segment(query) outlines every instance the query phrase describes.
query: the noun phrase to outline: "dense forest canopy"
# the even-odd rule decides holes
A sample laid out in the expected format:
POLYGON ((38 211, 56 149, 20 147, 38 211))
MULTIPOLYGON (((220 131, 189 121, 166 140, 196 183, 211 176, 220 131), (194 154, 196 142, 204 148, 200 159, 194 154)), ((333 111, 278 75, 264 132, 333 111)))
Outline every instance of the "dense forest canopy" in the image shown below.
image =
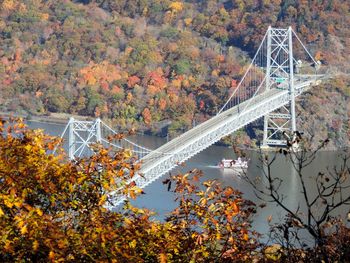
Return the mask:
MULTIPOLYGON (((0 103, 2 111, 16 111, 39 115, 60 112, 108 118, 121 127, 133 128, 147 127, 154 130, 161 121, 172 120, 168 130, 171 134, 186 129, 216 113, 236 86, 268 26, 286 27, 291 25, 318 60, 329 67, 349 74, 350 68, 348 61, 350 41, 350 3, 346 1, 281 1, 277 0, 241 1, 210 0, 203 1, 137 0, 115 0, 77 1, 1 0, 0 5, 0 103)), ((335 88, 347 102, 349 95, 349 78, 345 77, 329 88, 332 92, 335 88)), ((350 118, 340 118, 339 114, 333 118, 348 130, 350 118)), ((349 109, 343 105, 340 110, 343 116, 349 116, 349 109)), ((328 99, 326 88, 321 90, 328 99)), ((310 106, 317 102, 310 98, 310 106)), ((327 127, 327 133, 332 129, 327 127)))

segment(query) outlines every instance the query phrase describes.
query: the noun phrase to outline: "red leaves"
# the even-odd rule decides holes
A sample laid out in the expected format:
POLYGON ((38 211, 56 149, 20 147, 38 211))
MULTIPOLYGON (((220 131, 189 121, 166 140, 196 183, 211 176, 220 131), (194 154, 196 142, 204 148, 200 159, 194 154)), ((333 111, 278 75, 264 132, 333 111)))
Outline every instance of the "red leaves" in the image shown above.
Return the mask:
POLYGON ((202 100, 200 100, 199 107, 200 110, 203 110, 205 105, 205 102, 202 100))

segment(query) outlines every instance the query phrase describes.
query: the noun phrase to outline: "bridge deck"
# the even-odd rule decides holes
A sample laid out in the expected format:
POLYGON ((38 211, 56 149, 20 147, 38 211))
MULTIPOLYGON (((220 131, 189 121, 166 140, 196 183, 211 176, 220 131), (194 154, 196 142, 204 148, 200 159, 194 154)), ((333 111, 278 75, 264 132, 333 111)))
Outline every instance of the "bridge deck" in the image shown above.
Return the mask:
MULTIPOLYGON (((255 96, 217 115, 188 131, 145 156, 142 160, 140 172, 132 179, 138 187, 143 188, 157 179, 170 170, 221 139, 223 137, 228 135, 251 122, 287 104, 290 100, 290 95, 289 90, 271 89, 255 96)), ((295 80, 295 96, 297 96, 307 89, 313 84, 318 83, 317 79, 305 81, 301 78, 295 80)), ((117 195, 115 201, 115 205, 118 205, 125 197, 117 195)))
POLYGON ((267 98, 282 92, 281 90, 274 89, 257 96, 252 99, 246 101, 220 114, 215 116, 201 124, 195 127, 165 144, 160 147, 146 156, 142 159, 143 163, 140 172, 147 171, 147 169, 150 165, 154 165, 155 162, 161 162, 160 158, 168 158, 168 155, 171 155, 177 147, 183 146, 191 142, 205 132, 206 133, 214 127, 222 125, 222 122, 225 122, 225 119, 234 117, 240 114, 239 110, 242 111, 248 104, 247 110, 249 110, 249 106, 251 107, 267 98))

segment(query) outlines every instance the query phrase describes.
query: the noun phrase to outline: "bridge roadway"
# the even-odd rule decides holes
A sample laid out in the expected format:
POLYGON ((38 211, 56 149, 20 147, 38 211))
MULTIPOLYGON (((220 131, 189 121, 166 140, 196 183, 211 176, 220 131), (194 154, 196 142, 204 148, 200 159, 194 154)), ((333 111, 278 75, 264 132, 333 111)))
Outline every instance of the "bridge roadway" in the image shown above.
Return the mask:
MULTIPOLYGON (((291 95, 287 89, 271 89, 241 103, 215 116, 181 135, 153 151, 140 160, 142 163, 140 172, 132 179, 138 187, 143 188, 175 167, 221 139, 221 138, 230 134, 253 121, 289 103, 291 95)), ((317 85, 320 81, 315 77, 308 80, 300 77, 295 79, 295 97, 315 84, 317 85)), ((114 203, 117 205, 126 198, 116 195, 114 203)))

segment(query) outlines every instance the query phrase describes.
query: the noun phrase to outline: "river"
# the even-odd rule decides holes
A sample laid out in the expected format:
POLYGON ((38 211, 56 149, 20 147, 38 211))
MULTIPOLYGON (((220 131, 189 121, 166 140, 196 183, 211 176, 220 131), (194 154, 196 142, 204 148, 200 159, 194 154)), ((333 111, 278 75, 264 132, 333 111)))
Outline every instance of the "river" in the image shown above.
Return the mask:
MULTIPOLYGON (((231 171, 217 168, 217 165, 222 158, 230 159, 235 158, 234 154, 231 148, 213 145, 187 161, 185 167, 175 168, 171 173, 185 172, 195 168, 202 170, 204 174, 203 180, 211 179, 215 179, 219 181, 224 185, 229 185, 241 191, 244 198, 254 201, 258 204, 262 202, 256 198, 252 186, 231 171)), ((169 175, 163 175, 163 177, 154 182, 143 190, 147 193, 132 201, 133 205, 150 209, 154 211, 158 214, 157 218, 162 219, 169 212, 177 206, 174 200, 174 194, 168 191, 166 186, 162 184, 163 180, 169 177, 169 175)), ((299 204, 303 207, 302 202, 301 186, 296 174, 290 162, 281 154, 276 160, 272 168, 272 173, 279 176, 283 181, 281 188, 281 192, 285 195, 285 203, 292 208, 297 208, 299 204)), ((309 166, 305 168, 305 177, 310 187, 309 195, 313 196, 316 192, 313 181, 318 172, 326 172, 328 168, 331 169, 335 166, 339 166, 339 156, 340 152, 323 151, 318 154, 314 162, 309 166)), ((253 217, 253 228, 260 233, 267 233, 269 228, 267 218, 272 215, 272 222, 277 222, 283 218, 284 212, 274 204, 268 203, 266 207, 262 208, 258 208, 258 212, 253 217)), ((260 155, 258 151, 248 151, 247 153, 250 159, 250 163, 247 174, 251 178, 259 177, 262 173, 260 155)), ((166 139, 152 136, 135 136, 131 139, 137 143, 152 149, 155 149, 165 143, 166 139)), ((44 129, 47 134, 54 135, 60 135, 65 127, 61 124, 51 124, 35 122, 29 122, 29 127, 44 129)), ((260 184, 267 183, 262 180, 260 184)))

